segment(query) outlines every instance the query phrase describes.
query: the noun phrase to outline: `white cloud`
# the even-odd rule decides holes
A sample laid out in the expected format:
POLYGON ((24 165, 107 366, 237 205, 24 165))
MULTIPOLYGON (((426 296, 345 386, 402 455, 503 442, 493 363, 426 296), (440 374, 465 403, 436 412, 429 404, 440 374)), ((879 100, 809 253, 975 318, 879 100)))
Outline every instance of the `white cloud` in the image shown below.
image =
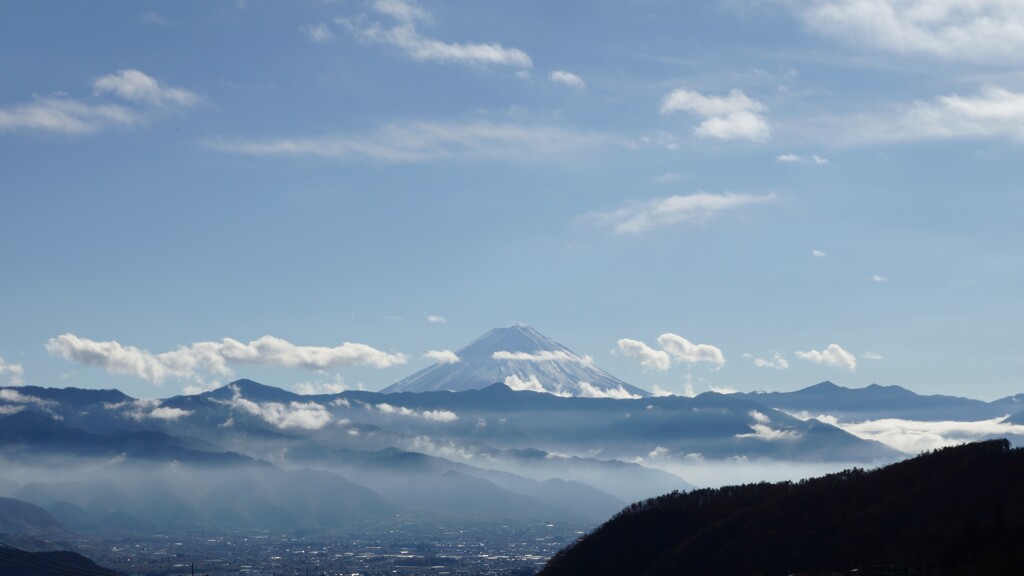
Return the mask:
POLYGON ((376 405, 377 410, 382 414, 403 416, 417 418, 433 422, 447 423, 452 422, 458 419, 457 413, 447 410, 427 410, 419 411, 404 407, 397 407, 387 403, 381 403, 376 405))
POLYGON ((978 94, 970 96, 946 95, 927 101, 917 101, 891 113, 826 119, 813 127, 816 133, 826 135, 831 142, 840 141, 857 144, 880 142, 892 142, 970 138, 1005 138, 1024 141, 1024 92, 1016 92, 997 86, 990 85, 982 88, 978 94))
POLYGON ((658 385, 654 385, 651 392, 654 397, 666 397, 675 395, 670 391, 666 390, 662 388, 658 385))
POLYGON ((861 438, 880 441, 902 452, 913 454, 928 450, 994 437, 1004 437, 1008 435, 1024 435, 1024 426, 1001 422, 1006 417, 998 417, 988 420, 968 422, 950 421, 930 422, 895 419, 885 419, 853 423, 831 422, 835 425, 861 438))
POLYGON ((303 395, 327 395, 338 394, 349 389, 342 376, 335 375, 334 380, 326 382, 318 381, 313 381, 299 382, 293 385, 292 389, 298 394, 303 395))
POLYGON ((214 380, 208 381, 199 378, 196 382, 184 385, 182 389, 184 395, 188 396, 201 394, 205 392, 211 391, 221 387, 221 382, 214 380))
POLYGON ((697 136, 721 139, 742 139, 758 142, 770 141, 770 129, 767 122, 761 114, 765 109, 763 104, 746 96, 741 90, 733 89, 727 97, 705 96, 695 91, 677 89, 663 98, 660 107, 661 114, 668 114, 678 111, 688 111, 705 119, 693 130, 697 136))
POLYGON ((373 5, 376 11, 392 18, 396 22, 390 27, 385 27, 376 22, 365 28, 352 20, 337 20, 339 24, 346 27, 359 38, 367 42, 386 44, 397 48, 415 60, 465 64, 485 66, 490 65, 508 66, 516 68, 527 69, 532 67, 532 60, 528 54, 516 48, 507 48, 497 43, 449 43, 422 35, 417 27, 422 23, 429 23, 431 16, 428 12, 414 3, 397 0, 379 0, 373 5))
POLYGON ((534 352, 521 352, 497 351, 492 354, 492 358, 496 360, 504 360, 534 362, 548 362, 565 361, 590 365, 593 359, 588 356, 581 357, 565 351, 561 350, 548 351, 548 349, 534 352))
POLYGON ((868 360, 881 360, 885 358, 882 355, 871 351, 867 351, 863 353, 862 352, 861 357, 868 360))
POLYGON ((24 369, 22 365, 20 364, 7 363, 1 355, 0 358, 0 376, 7 375, 10 385, 19 386, 23 384, 24 369))
POLYGON ((796 351, 795 355, 799 358, 819 364, 823 364, 840 368, 851 372, 856 369, 856 360, 855 356, 845 350, 837 344, 831 343, 825 350, 821 351, 812 350, 810 351, 796 351))
POLYGON ((811 255, 817 258, 822 258, 826 257, 826 253, 820 250, 812 250, 811 255))
POLYGON ((430 323, 438 324, 442 324, 447 323, 447 319, 445 317, 438 315, 427 315, 426 319, 430 323))
POLYGON ((57 402, 40 398, 35 396, 24 394, 15 389, 7 388, 0 388, 0 401, 18 404, 31 404, 46 409, 56 406, 57 402))
POLYGON ((163 85, 154 78, 138 70, 128 69, 121 70, 116 73, 97 78, 93 83, 94 90, 97 94, 112 93, 125 100, 136 102, 142 102, 159 106, 193 107, 200 102, 199 96, 187 90, 163 85))
POLYGON ((721 349, 709 344, 694 344, 681 336, 671 333, 665 333, 658 337, 659 344, 670 354, 674 357, 675 361, 688 364, 703 363, 709 363, 719 366, 725 365, 725 359, 721 349))
POLYGON ((662 371, 668 370, 672 362, 689 364, 706 363, 722 366, 725 362, 724 356, 720 349, 710 344, 694 344, 685 338, 674 333, 665 333, 658 337, 658 342, 663 350, 657 350, 640 341, 626 338, 618 340, 618 352, 636 361, 646 368, 662 371))
POLYGON ((530 125, 481 121, 459 122, 444 122, 416 121, 399 124, 390 124, 368 134, 351 135, 341 134, 320 136, 254 140, 250 139, 213 139, 204 141, 204 145, 221 152, 257 156, 315 157, 339 160, 371 160, 389 163, 410 163, 458 159, 471 160, 521 160, 531 158, 546 159, 596 145, 604 140, 602 136, 544 125, 530 125))
POLYGON ((525 379, 516 374, 508 375, 504 380, 504 384, 513 390, 518 391, 527 391, 550 394, 559 397, 572 397, 573 393, 563 390, 560 386, 553 391, 545 389, 535 374, 531 374, 525 379))
POLYGON ((329 26, 320 22, 319 24, 303 26, 300 30, 304 33, 311 42, 316 43, 325 43, 330 42, 333 38, 333 34, 329 26))
POLYGON ((233 395, 231 400, 223 401, 212 400, 224 404, 234 409, 253 415, 278 428, 285 429, 293 429, 316 430, 324 427, 331 421, 332 417, 325 407, 313 402, 292 402, 288 404, 274 402, 258 403, 243 398, 238 386, 231 386, 233 395))
POLYGON ((364 344, 347 342, 335 347, 297 346, 285 340, 268 335, 246 344, 228 337, 219 342, 199 342, 173 351, 156 354, 131 346, 124 346, 115 341, 96 341, 69 334, 64 334, 48 341, 45 347, 50 354, 84 365, 101 366, 111 373, 132 375, 157 384, 168 378, 198 379, 205 373, 228 375, 232 373, 229 364, 244 364, 322 370, 344 366, 366 365, 382 368, 407 363, 406 355, 383 352, 364 344))
POLYGON ((657 350, 652 348, 641 341, 627 338, 624 338, 617 341, 618 352, 635 361, 645 368, 661 371, 667 371, 671 364, 671 358, 668 353, 662 350, 657 350))
POLYGON ((504 384, 513 390, 520 391, 529 391, 543 393, 547 393, 547 391, 539 381, 536 375, 530 375, 528 379, 524 380, 516 374, 505 377, 504 384))
POLYGON ((608 390, 603 390, 584 380, 579 383, 579 397, 592 398, 632 399, 639 399, 643 396, 632 394, 622 386, 608 390))
POLYGON ((870 282, 879 283, 884 283, 888 281, 887 277, 880 275, 876 273, 871 275, 868 279, 870 282))
POLYGON ((170 407, 160 407, 155 409, 150 413, 150 417, 152 418, 171 421, 175 421, 183 417, 190 416, 193 412, 188 410, 170 407))
POLYGON ((34 102, 7 108, 0 108, 0 130, 28 129, 62 133, 68 135, 82 135, 89 134, 110 126, 128 126, 138 123, 142 118, 134 112, 120 105, 108 104, 90 104, 69 98, 65 94, 35 98, 34 102))
POLYGON ((736 438, 748 438, 765 441, 789 441, 801 438, 798 430, 783 430, 773 429, 770 425, 759 423, 750 424, 750 427, 753 432, 742 434, 737 434, 736 438))
POLYGON ((772 353, 769 359, 758 358, 754 358, 753 364, 758 367, 763 367, 781 370, 788 369, 789 367, 789 361, 777 351, 772 353))
POLYGON ((713 385, 709 386, 709 390, 714 393, 726 395, 735 394, 739 391, 731 387, 726 386, 720 387, 713 385))
POLYGON ((774 202, 776 198, 775 194, 757 195, 733 193, 717 194, 701 192, 689 195, 677 195, 629 204, 622 208, 611 212, 597 212, 586 215, 582 219, 611 227, 614 232, 621 234, 639 234, 655 229, 682 224, 697 224, 705 222, 721 214, 749 205, 770 202, 774 202))
POLYGON ((798 163, 809 162, 821 166, 830 164, 829 160, 816 154, 812 154, 806 158, 795 154, 783 154, 776 157, 776 161, 784 163, 798 163))
POLYGON ((838 37, 857 44, 902 54, 923 54, 946 59, 976 61, 1019 61, 1024 53, 1024 4, 1015 0, 812 0, 796 4, 805 22, 815 32, 838 37))
POLYGON ((771 420, 769 416, 756 410, 751 410, 748 415, 754 420, 749 426, 754 432, 742 434, 737 434, 736 438, 750 438, 765 441, 777 441, 794 440, 800 437, 799 431, 795 430, 779 430, 771 428, 771 420))
POLYGON ((586 83, 580 76, 566 71, 557 70, 549 73, 549 79, 553 82, 572 88, 583 90, 586 88, 586 83))
POLYGON ((445 349, 443 350, 431 350, 424 354, 424 357, 431 359, 440 364, 452 364, 460 362, 460 359, 456 353, 450 350, 445 349))
POLYGON ((0 107, 0 130, 38 130, 73 135, 84 135, 115 126, 128 127, 144 123, 157 108, 188 108, 200 103, 200 97, 185 89, 166 86, 141 71, 129 69, 97 78, 93 83, 95 95, 100 96, 110 94, 134 104, 148 105, 148 109, 101 102, 96 103, 79 100, 62 93, 45 96, 36 96, 33 102, 9 107, 0 107))
POLYGON ((123 416, 140 422, 146 419, 155 419, 169 421, 175 421, 192 414, 193 411, 170 407, 163 407, 160 400, 150 400, 136 399, 113 403, 103 403, 105 409, 118 412, 123 416))

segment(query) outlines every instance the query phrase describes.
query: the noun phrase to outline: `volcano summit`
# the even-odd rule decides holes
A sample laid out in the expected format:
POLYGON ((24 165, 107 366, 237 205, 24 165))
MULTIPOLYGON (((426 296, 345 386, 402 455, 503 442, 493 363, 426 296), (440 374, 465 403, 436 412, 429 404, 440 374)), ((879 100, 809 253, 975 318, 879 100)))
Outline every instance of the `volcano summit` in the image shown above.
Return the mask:
POLYGON ((484 388, 495 383, 503 383, 516 390, 528 390, 566 396, 624 398, 637 398, 649 396, 648 392, 622 381, 594 365, 591 358, 579 355, 530 327, 518 325, 491 330, 457 352, 458 361, 438 363, 413 374, 384 389, 383 393, 402 392, 459 391, 484 388))

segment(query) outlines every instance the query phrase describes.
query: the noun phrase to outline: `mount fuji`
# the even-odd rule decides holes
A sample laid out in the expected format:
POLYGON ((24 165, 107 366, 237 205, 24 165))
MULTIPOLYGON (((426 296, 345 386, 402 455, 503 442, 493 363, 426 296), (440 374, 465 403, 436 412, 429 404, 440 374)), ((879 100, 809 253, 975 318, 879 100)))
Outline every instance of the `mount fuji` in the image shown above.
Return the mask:
POLYGON ((560 396, 627 398, 638 398, 650 396, 648 392, 622 381, 594 365, 591 358, 579 355, 530 327, 518 325, 491 330, 457 352, 458 362, 439 362, 409 376, 382 390, 382 393, 444 391, 461 391, 484 388, 496 383, 503 383, 513 389, 548 393, 560 396))

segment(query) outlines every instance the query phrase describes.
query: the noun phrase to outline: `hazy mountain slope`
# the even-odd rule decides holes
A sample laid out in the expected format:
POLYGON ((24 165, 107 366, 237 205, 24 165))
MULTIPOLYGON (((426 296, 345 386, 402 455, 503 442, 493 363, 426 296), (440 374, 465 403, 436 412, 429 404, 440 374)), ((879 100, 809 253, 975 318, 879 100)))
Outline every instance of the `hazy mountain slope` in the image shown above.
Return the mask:
POLYGON ((252 463, 251 459, 235 453, 216 450, 216 446, 177 437, 157 431, 127 431, 121 430, 108 434, 96 434, 68 426, 48 416, 26 410, 0 419, 0 449, 5 457, 31 461, 37 459, 44 459, 53 454, 60 454, 79 457, 118 457, 143 460, 185 462, 208 465, 238 465, 252 463), (196 446, 213 449, 196 449, 196 446))
POLYGON ((693 575, 818 573, 841 572, 868 565, 897 564, 917 570, 922 574, 1024 574, 1024 455, 1024 449, 1011 449, 1007 441, 989 441, 936 451, 874 471, 852 470, 798 483, 757 484, 675 493, 632 505, 591 534, 556 555, 541 573, 546 576, 573 574, 693 575))
POLYGON ((587 383, 601 393, 615 393, 648 396, 647 392, 624 382, 595 366, 590 359, 579 355, 531 328, 523 326, 493 329, 456 352, 460 361, 453 363, 438 363, 411 375, 382 390, 382 393, 442 391, 462 391, 481 388, 512 377, 527 384, 535 378, 535 385, 550 393, 579 396, 588 394, 580 382, 587 383))
POLYGON ((66 537, 70 535, 65 528, 52 515, 42 508, 31 503, 16 499, 0 497, 0 533, 14 533, 26 535, 41 535, 49 537, 66 537))

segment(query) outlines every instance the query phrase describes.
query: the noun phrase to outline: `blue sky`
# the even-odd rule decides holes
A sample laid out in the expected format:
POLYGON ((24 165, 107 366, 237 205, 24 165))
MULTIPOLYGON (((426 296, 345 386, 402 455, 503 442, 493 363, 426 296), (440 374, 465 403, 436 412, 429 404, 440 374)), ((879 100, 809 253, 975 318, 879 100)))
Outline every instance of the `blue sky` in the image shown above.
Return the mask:
POLYGON ((202 2, 6 3, 0 11, 0 383, 116 388, 139 397, 170 396, 243 377, 298 390, 379 389, 432 362, 425 354, 457 349, 490 328, 522 321, 634 385, 677 393, 714 389, 791 390, 829 379, 843 385, 898 384, 917 391, 993 399, 1024 391, 1024 255, 1024 161, 1024 6, 1011 0, 768 0, 708 2, 202 2))

